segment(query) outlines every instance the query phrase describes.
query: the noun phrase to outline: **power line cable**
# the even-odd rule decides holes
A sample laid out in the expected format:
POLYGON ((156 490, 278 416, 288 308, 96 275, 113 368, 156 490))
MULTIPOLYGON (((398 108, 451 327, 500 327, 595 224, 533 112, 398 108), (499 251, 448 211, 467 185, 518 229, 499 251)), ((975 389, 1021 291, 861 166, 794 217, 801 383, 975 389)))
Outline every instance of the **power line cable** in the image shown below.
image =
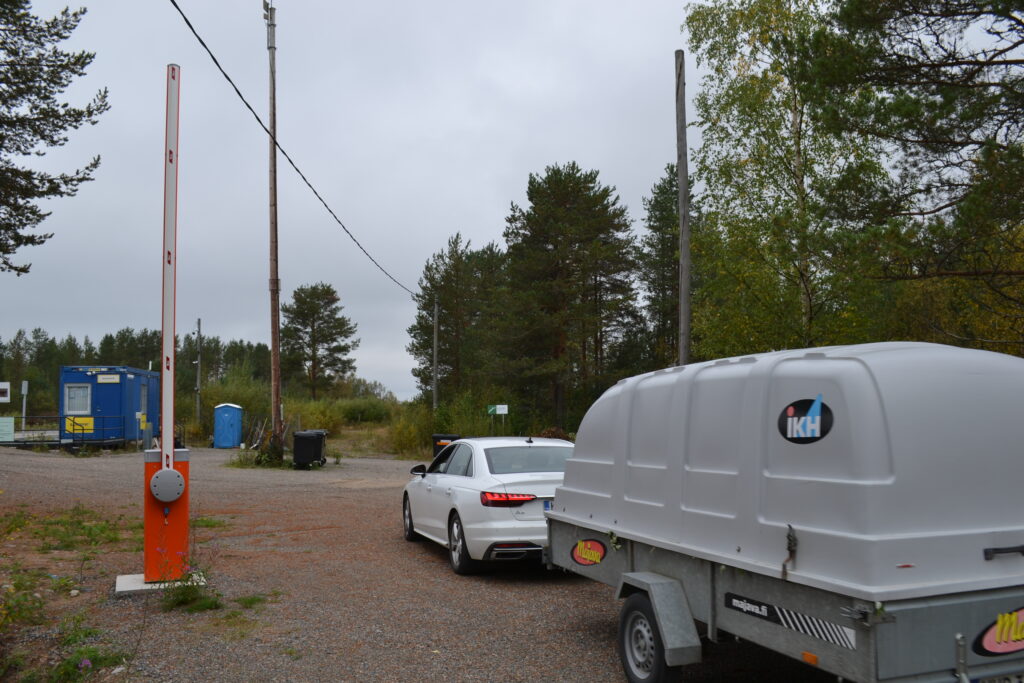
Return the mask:
POLYGON ((416 295, 393 276, 364 248, 340 219, 313 185, 271 133, 260 117, 246 99, 232 79, 221 65, 212 51, 199 34, 189 19, 175 0, 169 0, 179 13, 189 29, 210 57, 216 67, 228 82, 244 105, 252 114, 258 123, 291 166, 332 217, 369 260, 387 277, 398 286, 412 296, 416 295))

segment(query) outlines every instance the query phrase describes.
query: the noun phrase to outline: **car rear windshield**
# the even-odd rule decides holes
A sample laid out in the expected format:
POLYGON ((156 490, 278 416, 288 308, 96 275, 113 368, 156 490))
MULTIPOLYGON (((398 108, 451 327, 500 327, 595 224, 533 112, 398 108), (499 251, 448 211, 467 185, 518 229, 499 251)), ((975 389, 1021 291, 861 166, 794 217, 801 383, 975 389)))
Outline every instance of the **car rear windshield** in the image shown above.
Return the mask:
POLYGON ((571 446, 509 446, 484 449, 489 470, 493 474, 504 474, 524 472, 564 472, 566 460, 572 455, 573 450, 571 446))

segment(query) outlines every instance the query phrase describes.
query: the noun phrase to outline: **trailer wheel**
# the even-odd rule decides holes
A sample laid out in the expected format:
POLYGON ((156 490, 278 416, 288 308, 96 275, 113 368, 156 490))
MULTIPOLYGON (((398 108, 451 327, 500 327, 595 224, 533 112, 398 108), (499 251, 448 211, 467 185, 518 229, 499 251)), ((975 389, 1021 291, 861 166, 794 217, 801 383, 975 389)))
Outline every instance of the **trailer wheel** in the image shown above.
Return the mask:
POLYGON ((665 661, 664 648, 651 603, 646 593, 638 592, 627 597, 620 614, 619 629, 619 642, 620 656, 625 674, 630 683, 657 683, 669 680, 669 676, 675 674, 679 667, 668 667, 665 661))

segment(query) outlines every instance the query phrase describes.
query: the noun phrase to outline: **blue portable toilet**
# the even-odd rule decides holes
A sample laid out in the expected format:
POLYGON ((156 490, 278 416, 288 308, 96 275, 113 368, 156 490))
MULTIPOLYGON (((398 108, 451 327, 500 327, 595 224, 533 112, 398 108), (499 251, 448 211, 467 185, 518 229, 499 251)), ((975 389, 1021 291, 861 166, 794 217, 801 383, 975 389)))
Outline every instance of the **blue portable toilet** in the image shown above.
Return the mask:
POLYGON ((91 443, 101 445, 115 445, 159 435, 160 409, 160 373, 123 366, 61 366, 59 404, 61 443, 91 443))
POLYGON ((214 448, 238 448, 242 439, 242 422, 243 410, 240 406, 228 403, 216 405, 214 411, 214 448))

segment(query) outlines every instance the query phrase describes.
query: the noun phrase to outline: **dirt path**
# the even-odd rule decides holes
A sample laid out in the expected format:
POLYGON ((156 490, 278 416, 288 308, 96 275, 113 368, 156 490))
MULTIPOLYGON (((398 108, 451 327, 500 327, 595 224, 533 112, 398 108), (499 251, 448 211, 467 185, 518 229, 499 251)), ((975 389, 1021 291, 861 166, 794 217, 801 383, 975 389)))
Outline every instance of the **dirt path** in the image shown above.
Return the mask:
MULTIPOLYGON (((195 561, 207 569, 211 588, 223 596, 225 608, 193 614, 160 611, 155 596, 113 597, 114 577, 141 572, 141 551, 102 552, 84 563, 75 551, 38 552, 38 540, 18 534, 3 541, 0 566, 36 564, 50 574, 72 577, 83 593, 74 598, 48 593, 50 621, 21 631, 4 643, 7 653, 21 651, 54 664, 68 648, 60 646, 59 618, 76 613, 99 632, 91 641, 132 654, 127 670, 102 676, 111 680, 210 681, 620 681, 622 676, 615 648, 618 604, 609 587, 538 567, 504 566, 475 577, 457 577, 448 569, 444 549, 432 543, 407 543, 401 535, 400 500, 412 461, 352 459, 311 471, 224 468, 230 452, 196 448, 190 455, 192 516, 224 521, 223 527, 195 529, 195 561), (267 601, 251 610, 234 601, 254 595, 267 601)), ((140 454, 79 458, 0 448, 0 510, 52 516, 78 504, 107 516, 142 522, 143 467, 140 454)), ((688 672, 693 681, 767 681, 832 680, 756 648, 729 644, 705 648, 714 662, 688 672)))

